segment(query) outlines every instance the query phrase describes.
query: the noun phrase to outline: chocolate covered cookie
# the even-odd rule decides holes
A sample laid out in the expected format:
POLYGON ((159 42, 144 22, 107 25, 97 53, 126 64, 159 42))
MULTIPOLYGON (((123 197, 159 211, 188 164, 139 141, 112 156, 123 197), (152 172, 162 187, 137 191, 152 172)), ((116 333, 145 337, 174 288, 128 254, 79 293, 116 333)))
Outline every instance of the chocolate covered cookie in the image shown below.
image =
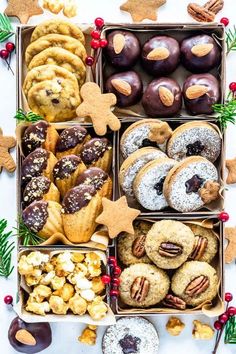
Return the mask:
POLYGON ((97 167, 102 169, 107 172, 110 172, 110 170, 112 159, 112 148, 111 144, 107 138, 94 138, 84 144, 81 150, 81 151, 80 155, 82 160, 87 167, 97 167))
POLYGON ((26 186, 23 193, 23 199, 24 205, 28 205, 37 200, 42 200, 40 199, 47 201, 49 200, 54 201, 59 203, 60 201, 60 193, 54 183, 50 181, 47 177, 41 176, 37 176, 39 177, 33 177, 26 186))

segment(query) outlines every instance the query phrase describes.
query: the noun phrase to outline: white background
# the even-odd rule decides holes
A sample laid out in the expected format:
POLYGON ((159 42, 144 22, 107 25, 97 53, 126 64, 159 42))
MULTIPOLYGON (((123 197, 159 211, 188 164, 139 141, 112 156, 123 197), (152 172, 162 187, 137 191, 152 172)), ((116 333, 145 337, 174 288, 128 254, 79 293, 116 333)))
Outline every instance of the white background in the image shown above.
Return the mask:
MULTIPOLYGON (((197 341, 191 338, 192 322, 195 317, 189 316, 180 316, 182 321, 186 324, 186 328, 179 337, 172 337, 166 332, 165 327, 168 317, 160 315, 151 319, 155 324, 160 336, 160 347, 159 354, 165 354, 170 353, 183 354, 183 351, 193 354, 203 353, 211 354, 214 342, 212 341, 197 341)), ((80 344, 77 339, 81 332, 83 325, 75 324, 62 324, 52 324, 53 339, 52 344, 48 349, 42 352, 44 354, 64 354, 68 353, 73 354, 84 353, 97 354, 101 354, 101 339, 105 328, 101 327, 98 331, 97 347, 91 347, 80 344)), ((101 16, 107 21, 112 22, 127 22, 131 21, 129 14, 120 12, 119 7, 123 0, 78 0, 78 16, 72 21, 88 23, 93 22, 96 17, 101 16)), ((0 58, 0 126, 3 128, 5 135, 14 135, 15 125, 15 121, 13 117, 15 113, 15 99, 16 95, 15 86, 15 78, 7 69, 4 62, 0 58)), ((16 267, 15 272, 8 280, 0 279, 0 354, 9 354, 16 353, 8 342, 7 335, 9 324, 15 316, 14 312, 3 303, 3 299, 6 294, 12 294, 15 299, 16 292, 16 267)), ((8 220, 9 228, 15 226, 16 214, 16 184, 15 175, 10 175, 4 171, 0 175, 0 219, 4 218, 8 220)), ((167 4, 159 10, 159 22, 188 22, 192 20, 188 15, 186 9, 189 0, 167 0, 167 4)), ((234 226, 236 222, 235 208, 236 192, 235 186, 229 186, 226 196, 226 209, 230 216, 230 220, 227 226, 234 226)), ((217 20, 224 16, 228 17, 232 27, 236 22, 236 0, 225 0, 225 6, 223 11, 218 16, 217 20)), ((235 306, 236 302, 235 264, 226 265, 226 291, 232 292, 235 296, 235 306)), ((227 132, 227 158, 231 158, 236 157, 236 148, 235 143, 236 127, 230 125, 227 132)), ((227 84, 236 80, 236 54, 231 53, 227 60, 227 84)), ((224 345, 222 341, 218 354, 227 354, 236 352, 236 346, 232 345, 224 345)), ((52 16, 47 12, 41 16, 37 16, 30 19, 29 24, 35 24, 41 22, 44 18, 52 16)), ((7 0, 0 0, 0 11, 3 12, 7 4, 7 0)), ((200 320, 213 324, 214 319, 210 320, 203 316, 198 316, 200 320)), ((12 66, 15 70, 15 59, 13 54, 12 66)), ((197 0, 198 4, 204 4, 205 0, 197 0)), ((0 48, 3 48, 3 44, 0 44, 0 48)), ((18 22, 14 20, 14 25, 18 22)), ((140 3, 146 1, 140 0, 140 3)), ((16 259, 15 253, 13 258, 16 259)))

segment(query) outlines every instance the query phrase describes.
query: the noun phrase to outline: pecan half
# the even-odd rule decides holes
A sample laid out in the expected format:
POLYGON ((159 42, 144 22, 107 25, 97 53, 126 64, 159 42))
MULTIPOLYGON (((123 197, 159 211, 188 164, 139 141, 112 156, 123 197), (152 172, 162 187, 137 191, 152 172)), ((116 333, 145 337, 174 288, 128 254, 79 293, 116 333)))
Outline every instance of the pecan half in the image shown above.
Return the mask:
POLYGON ((132 245, 132 252, 134 256, 138 258, 142 258, 146 253, 144 245, 145 245, 146 235, 139 235, 134 241, 132 245))
POLYGON ((167 307, 181 310, 185 310, 186 309, 186 305, 185 301, 180 298, 176 296, 170 295, 172 294, 167 294, 163 301, 162 302, 163 305, 167 307))
POLYGON ((209 0, 203 7, 212 12, 215 14, 216 14, 222 10, 224 6, 224 1, 222 0, 209 0))
POLYGON ((137 277, 134 281, 131 287, 131 298, 137 301, 137 302, 141 302, 144 301, 147 296, 149 291, 150 285, 149 281, 144 277, 137 277))
POLYGON ((209 279, 207 276, 202 275, 197 277, 189 283, 185 290, 185 294, 191 296, 196 296, 202 293, 208 288, 210 284, 209 279))
POLYGON ((180 246, 174 243, 170 242, 162 242, 160 246, 158 251, 161 256, 165 257, 169 257, 173 258, 177 256, 182 254, 183 248, 182 250, 182 246, 180 246))
POLYGON ((190 3, 187 8, 189 15, 199 22, 213 22, 215 18, 215 13, 211 11, 206 8, 194 3, 190 3))
POLYGON ((194 260, 200 260, 203 255, 208 244, 208 242, 207 238, 200 236, 195 236, 195 240, 193 250, 190 256, 189 255, 189 259, 194 260))

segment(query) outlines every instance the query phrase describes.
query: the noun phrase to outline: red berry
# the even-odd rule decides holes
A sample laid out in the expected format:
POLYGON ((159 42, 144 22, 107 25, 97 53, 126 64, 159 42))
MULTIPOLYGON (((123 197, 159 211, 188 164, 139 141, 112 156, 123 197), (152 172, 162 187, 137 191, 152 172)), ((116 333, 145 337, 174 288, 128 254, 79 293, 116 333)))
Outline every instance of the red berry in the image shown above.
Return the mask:
POLYGON ((10 295, 8 295, 4 297, 4 303, 7 305, 11 305, 13 301, 13 297, 10 295))
POLYGON ((108 259, 108 263, 114 266, 117 266, 117 262, 116 257, 112 256, 111 255, 108 259))
POLYGON ((109 284, 111 281, 111 277, 108 275, 103 275, 101 278, 102 282, 105 284, 109 284))
POLYGON ((233 92, 235 92, 236 90, 236 82, 231 82, 229 86, 229 89, 233 92))
POLYGON ((0 52, 0 57, 5 60, 9 59, 8 58, 10 53, 8 53, 10 52, 4 49, 3 48, 0 52))
POLYGON ((231 317, 235 315, 236 315, 236 308, 234 307, 229 307, 227 311, 228 316, 231 317))
POLYGON ((100 42, 100 46, 101 48, 105 48, 108 44, 108 41, 105 39, 101 39, 100 42))
POLYGON ((90 43, 91 47, 94 49, 98 49, 100 46, 100 41, 96 39, 92 39, 90 43))
POLYGON ((214 324, 214 328, 217 330, 221 330, 222 329, 222 325, 219 321, 215 321, 214 324))
POLYGON ((227 292, 226 294, 225 292, 225 301, 227 302, 231 302, 233 299, 233 295, 231 293, 227 292))
POLYGON ((110 291, 110 296, 113 296, 118 297, 119 293, 119 291, 114 289, 110 291))
POLYGON ((223 324, 225 324, 228 320, 229 317, 227 313, 225 313, 219 316, 219 322, 223 324))
POLYGON ((91 37, 94 39, 100 39, 100 31, 96 30, 93 30, 91 33, 91 37))
POLYGON ((112 285, 117 286, 119 286, 121 281, 119 280, 121 279, 115 277, 113 278, 112 279, 112 285))
POLYGON ((97 28, 100 29, 102 28, 104 24, 104 20, 102 18, 98 17, 99 18, 96 18, 94 22, 97 28))
POLYGON ((15 48, 15 44, 11 42, 7 42, 9 43, 6 43, 5 47, 7 51, 11 53, 12 52, 13 52, 15 48))
POLYGON ((229 214, 226 212, 221 212, 218 216, 219 220, 221 220, 223 222, 227 222, 229 219, 229 214))
POLYGON ((121 273, 121 268, 118 266, 114 266, 113 273, 114 276, 119 277, 119 276, 121 273))
POLYGON ((94 64, 94 58, 91 56, 87 56, 85 60, 86 65, 91 66, 94 64))
POLYGON ((220 23, 222 23, 225 27, 228 26, 229 23, 229 19, 225 17, 223 17, 222 19, 221 17, 220 23))

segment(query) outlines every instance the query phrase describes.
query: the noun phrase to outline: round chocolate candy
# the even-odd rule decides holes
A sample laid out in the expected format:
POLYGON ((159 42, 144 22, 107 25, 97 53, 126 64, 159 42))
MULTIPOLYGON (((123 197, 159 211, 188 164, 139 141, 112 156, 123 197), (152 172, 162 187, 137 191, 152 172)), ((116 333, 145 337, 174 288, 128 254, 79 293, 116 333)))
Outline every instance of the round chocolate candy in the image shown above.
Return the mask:
POLYGON ((141 51, 140 43, 138 39, 132 32, 120 30, 115 30, 108 34, 107 38, 108 44, 105 51, 107 59, 114 67, 122 69, 126 68, 130 68, 135 65, 139 58, 141 51))
POLYGON ((17 316, 11 323, 8 333, 8 338, 11 345, 16 351, 28 354, 32 354, 40 352, 50 346, 52 339, 51 327, 50 327, 49 323, 43 323, 39 322, 33 323, 27 323, 22 320, 17 316))
POLYGON ((147 87, 144 93, 142 100, 142 104, 147 115, 153 117, 170 117, 176 114, 180 111, 182 104, 182 98, 181 89, 179 85, 175 80, 168 78, 163 77, 159 79, 154 79, 147 87))
POLYGON ((196 74, 188 77, 185 82, 183 88, 183 95, 185 103, 186 108, 190 114, 194 115, 203 114, 209 114, 213 113, 212 105, 218 103, 220 98, 220 88, 218 80, 214 76, 210 74, 196 74))
POLYGON ((219 64, 221 56, 220 50, 217 44, 214 39, 210 36, 206 35, 196 35, 198 36, 191 37, 183 40, 180 47, 181 53, 181 60, 186 69, 194 73, 203 73, 208 72, 219 64))
POLYGON ((142 50, 142 64, 145 70, 151 75, 158 77, 164 76, 171 73, 176 70, 180 60, 180 49, 179 44, 177 40, 171 37, 165 36, 155 36, 144 43, 142 50))
POLYGON ((114 74, 108 78, 105 84, 105 88, 107 92, 115 94, 117 99, 117 107, 126 107, 131 106, 137 103, 141 99, 143 86, 140 78, 138 74, 134 71, 128 71, 114 74))

